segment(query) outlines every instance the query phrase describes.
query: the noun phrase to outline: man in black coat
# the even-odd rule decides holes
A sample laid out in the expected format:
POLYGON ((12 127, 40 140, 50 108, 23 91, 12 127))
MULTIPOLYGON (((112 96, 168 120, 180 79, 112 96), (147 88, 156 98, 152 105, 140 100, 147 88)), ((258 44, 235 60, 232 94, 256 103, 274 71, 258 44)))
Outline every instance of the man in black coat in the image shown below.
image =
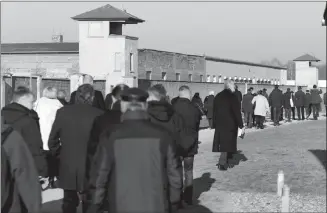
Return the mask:
POLYGON ((306 90, 304 105, 306 113, 306 119, 308 119, 310 117, 311 113, 311 97, 310 90, 306 90))
POLYGON ((92 126, 96 117, 102 114, 103 111, 92 106, 92 102, 94 97, 94 90, 92 86, 88 84, 84 84, 78 88, 76 94, 76 103, 72 105, 67 105, 58 110, 56 116, 49 138, 48 145, 49 143, 49 148, 53 155, 60 153, 59 178, 59 187, 64 190, 64 195, 62 208, 64 213, 76 213, 76 209, 79 204, 78 192, 79 194, 85 189, 86 163, 88 143, 92 126))
POLYGON ((120 107, 121 93, 126 89, 128 89, 128 86, 123 84, 119 84, 113 88, 111 93, 108 94, 105 99, 105 106, 106 110, 119 110, 120 112, 120 107))
POLYGON ((238 86, 236 84, 235 86, 235 90, 234 94, 235 94, 239 102, 239 103, 241 107, 242 97, 242 93, 238 90, 238 86))
POLYGON ((289 87, 288 89, 287 87, 287 91, 288 92, 284 93, 283 100, 283 107, 285 111, 285 119, 287 119, 287 122, 291 122, 291 107, 292 109, 291 103, 292 95, 289 87))
POLYGON ((279 125, 279 121, 280 117, 281 109, 283 101, 283 95, 282 91, 278 89, 278 85, 275 85, 275 86, 274 90, 270 93, 269 98, 269 103, 272 108, 273 114, 273 118, 274 126, 275 126, 279 125))
POLYGON ((206 116, 208 120, 210 129, 214 128, 213 127, 212 125, 213 111, 214 94, 214 91, 212 91, 208 94, 210 95, 206 97, 204 103, 204 107, 207 113, 206 116))
POLYGON ((43 151, 43 145, 40 131, 39 120, 38 114, 31 108, 33 108, 34 96, 30 90, 25 87, 19 86, 13 93, 13 102, 4 107, 1 111, 5 124, 11 125, 15 130, 21 134, 28 146, 35 161, 36 166, 40 176, 47 177, 47 166, 46 157, 43 151))
POLYGON ((252 93, 251 94, 251 89, 248 89, 248 90, 247 94, 244 95, 242 103, 242 110, 244 114, 244 121, 245 125, 249 128, 252 128, 253 123, 252 118, 253 118, 254 108, 252 102, 252 101, 254 97, 252 93))
POLYGON ((109 199, 109 212, 122 213, 133 212, 152 213, 156 212, 165 213, 171 212, 173 206, 177 206, 180 201, 180 195, 182 187, 182 173, 181 166, 175 148, 174 140, 170 132, 150 121, 146 110, 147 93, 137 88, 132 88, 123 93, 121 102, 122 112, 122 123, 118 125, 108 138, 104 138, 100 143, 101 148, 98 149, 95 156, 95 166, 98 166, 97 173, 92 173, 89 190, 92 204, 88 211, 89 213, 102 212, 102 206, 107 194, 109 199))
POLYGON ((1 196, 1 213, 24 212, 37 213, 41 212, 42 199, 41 192, 41 187, 38 180, 38 174, 33 157, 26 143, 21 135, 9 125, 2 124, 1 127, 1 196))
MULTIPOLYGON (((105 104, 102 92, 97 90, 94 90, 94 96, 92 104, 92 106, 102 110, 105 110, 105 104)), ((83 84, 88 84, 93 85, 93 78, 89 75, 85 75, 83 79, 83 84)), ((76 100, 76 91, 74 91, 71 95, 70 102, 68 103, 72 104, 75 104, 76 100)))
POLYGON ((229 160, 231 160, 233 156, 233 153, 237 152, 237 144, 238 128, 242 129, 243 134, 245 130, 243 124, 240 105, 238 100, 234 93, 235 89, 234 82, 230 80, 226 80, 223 91, 216 95, 214 102, 214 112, 213 125, 215 129, 214 139, 213 144, 213 152, 221 152, 219 161, 217 165, 220 170, 225 170, 228 168, 229 160))
POLYGON ((185 124, 185 131, 181 139, 181 144, 178 148, 178 152, 181 157, 184 164, 184 174, 185 178, 184 185, 183 201, 188 205, 192 205, 193 201, 193 171, 194 157, 198 152, 198 141, 199 127, 201 119, 201 114, 199 110, 192 104, 191 99, 192 95, 189 87, 187 86, 181 86, 179 89, 179 97, 176 101, 173 106, 174 110, 181 116, 185 124))
POLYGON ((298 120, 303 120, 305 119, 304 114, 304 106, 305 98, 305 94, 302 90, 302 87, 300 86, 299 85, 298 90, 295 94, 295 104, 297 111, 298 120))

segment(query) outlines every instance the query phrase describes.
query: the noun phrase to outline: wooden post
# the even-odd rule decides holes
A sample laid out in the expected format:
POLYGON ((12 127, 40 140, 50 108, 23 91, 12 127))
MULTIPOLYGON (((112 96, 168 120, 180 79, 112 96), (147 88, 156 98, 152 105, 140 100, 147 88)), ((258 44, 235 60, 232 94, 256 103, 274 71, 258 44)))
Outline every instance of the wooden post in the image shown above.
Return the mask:
POLYGON ((286 185, 284 185, 283 189, 282 204, 282 208, 281 212, 288 212, 290 211, 289 204, 290 200, 289 196, 290 192, 290 188, 286 185))

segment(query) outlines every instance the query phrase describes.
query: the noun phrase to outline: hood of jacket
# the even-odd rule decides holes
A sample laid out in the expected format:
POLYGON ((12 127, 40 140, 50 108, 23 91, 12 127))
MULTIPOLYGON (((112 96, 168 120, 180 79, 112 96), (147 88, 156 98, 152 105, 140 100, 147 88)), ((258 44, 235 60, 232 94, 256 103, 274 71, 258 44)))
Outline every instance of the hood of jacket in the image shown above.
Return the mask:
POLYGON ((39 120, 39 118, 37 114, 34 110, 30 110, 27 108, 17 103, 11 103, 3 108, 1 112, 1 116, 3 116, 4 122, 6 124, 11 124, 23 117, 26 116, 30 117, 35 120, 39 120))
POLYGON ((152 117, 160 121, 169 121, 173 115, 174 114, 174 110, 172 106, 168 102, 164 101, 152 101, 148 102, 148 114, 152 117))

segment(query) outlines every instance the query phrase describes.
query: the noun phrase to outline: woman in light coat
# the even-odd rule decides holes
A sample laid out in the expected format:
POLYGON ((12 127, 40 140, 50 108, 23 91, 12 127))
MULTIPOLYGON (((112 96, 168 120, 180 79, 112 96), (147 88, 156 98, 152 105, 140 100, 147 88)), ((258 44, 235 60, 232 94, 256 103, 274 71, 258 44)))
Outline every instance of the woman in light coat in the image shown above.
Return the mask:
POLYGON ((257 95, 257 96, 254 97, 252 101, 252 104, 255 104, 254 114, 256 119, 257 128, 263 129, 264 127, 264 125, 263 125, 266 115, 269 111, 269 104, 267 99, 262 95, 262 91, 260 90, 257 95))
POLYGON ((43 144, 43 148, 47 153, 49 173, 49 185, 52 189, 54 186, 54 178, 57 174, 56 175, 56 170, 57 164, 55 159, 53 159, 53 158, 49 152, 48 141, 49 137, 56 114, 57 110, 64 106, 61 103, 57 98, 57 89, 53 87, 46 87, 43 91, 43 97, 36 101, 34 109, 38 113, 39 119, 40 128, 43 144))

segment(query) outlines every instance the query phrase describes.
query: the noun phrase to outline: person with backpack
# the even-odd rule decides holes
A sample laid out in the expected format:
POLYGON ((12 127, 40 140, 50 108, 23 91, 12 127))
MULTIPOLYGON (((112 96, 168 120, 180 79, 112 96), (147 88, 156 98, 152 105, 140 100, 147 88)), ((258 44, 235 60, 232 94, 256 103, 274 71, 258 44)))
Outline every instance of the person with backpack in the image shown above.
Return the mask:
POLYGON ((26 213, 28 212, 33 213, 40 213, 42 204, 41 187, 38 180, 38 174, 33 157, 26 143, 21 135, 9 125, 2 124, 1 127, 1 213, 19 212, 26 213))

